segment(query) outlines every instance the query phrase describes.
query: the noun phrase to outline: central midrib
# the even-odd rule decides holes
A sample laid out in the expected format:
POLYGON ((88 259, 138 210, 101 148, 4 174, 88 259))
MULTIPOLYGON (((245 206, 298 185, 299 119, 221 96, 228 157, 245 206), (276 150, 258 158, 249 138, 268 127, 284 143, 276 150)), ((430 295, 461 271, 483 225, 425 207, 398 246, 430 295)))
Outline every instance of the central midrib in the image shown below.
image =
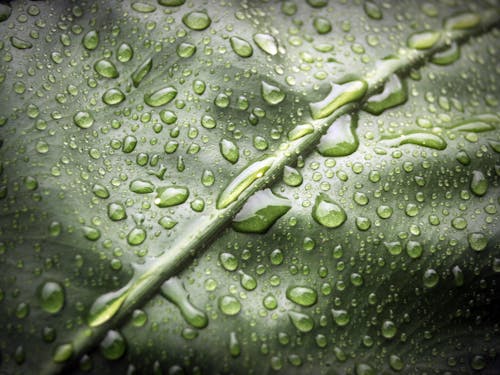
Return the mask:
MULTIPOLYGON (((237 196, 235 200, 222 209, 214 208, 210 214, 202 216, 194 222, 189 223, 190 227, 205 228, 201 234, 194 231, 186 231, 190 234, 177 241, 174 246, 168 249, 150 264, 146 263, 143 270, 138 270, 123 302, 117 311, 109 319, 94 327, 84 327, 77 331, 72 339, 73 353, 72 358, 77 359, 97 345, 109 330, 120 325, 127 320, 130 312, 146 303, 164 281, 178 273, 195 254, 208 247, 216 234, 228 226, 231 220, 254 193, 273 184, 280 177, 285 166, 294 163, 298 156, 312 152, 322 136, 336 119, 346 114, 360 110, 363 100, 377 92, 392 74, 405 74, 408 70, 421 66, 434 54, 448 47, 453 42, 462 42, 474 35, 484 33, 500 23, 497 9, 492 9, 481 14, 481 23, 471 29, 442 32, 439 40, 430 48, 422 50, 406 49, 395 59, 386 60, 362 80, 366 83, 366 91, 361 98, 345 103, 324 118, 310 121, 312 132, 292 141, 284 142, 277 152, 268 156, 274 159, 269 168, 261 177, 257 178, 237 196)), ((41 373, 46 374, 60 373, 71 361, 66 364, 57 364, 51 361, 44 366, 41 373)))

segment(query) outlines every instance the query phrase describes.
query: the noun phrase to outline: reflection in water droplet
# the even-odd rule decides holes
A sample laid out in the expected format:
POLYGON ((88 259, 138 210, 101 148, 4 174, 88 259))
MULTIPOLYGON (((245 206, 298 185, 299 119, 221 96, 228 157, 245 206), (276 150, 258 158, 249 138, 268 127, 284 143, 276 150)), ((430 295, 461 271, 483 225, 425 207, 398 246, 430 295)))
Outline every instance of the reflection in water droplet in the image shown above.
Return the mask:
POLYGON ((236 231, 250 233, 264 233, 282 216, 291 208, 291 203, 289 200, 276 195, 269 189, 265 189, 265 190, 257 192, 252 196, 248 200, 238 214, 233 218, 233 227, 236 231))

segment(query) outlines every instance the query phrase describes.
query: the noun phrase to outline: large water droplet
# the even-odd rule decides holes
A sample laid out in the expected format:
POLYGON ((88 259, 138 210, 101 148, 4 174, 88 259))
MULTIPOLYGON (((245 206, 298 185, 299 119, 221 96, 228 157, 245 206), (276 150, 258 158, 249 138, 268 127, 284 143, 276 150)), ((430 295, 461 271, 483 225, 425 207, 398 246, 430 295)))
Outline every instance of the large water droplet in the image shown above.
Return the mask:
POLYGON ((383 19, 383 15, 381 10, 379 6, 375 3, 371 1, 365 1, 364 5, 363 6, 365 13, 371 18, 377 20, 383 19))
POLYGON ((297 169, 287 166, 284 167, 283 176, 283 181, 289 186, 295 187, 301 185, 303 181, 303 178, 301 174, 297 169))
POLYGON ((94 121, 93 117, 89 112, 85 111, 78 111, 73 117, 74 124, 83 129, 85 129, 89 128, 93 125, 94 121))
POLYGON ((138 194, 146 194, 151 193, 153 192, 155 187, 153 183, 147 180, 137 179, 131 182, 129 186, 130 191, 131 191, 138 194))
POLYGON ((127 43, 123 43, 118 47, 117 52, 117 60, 123 63, 127 62, 131 60, 134 54, 132 47, 127 43))
POLYGON ((242 271, 240 271, 240 283, 243 288, 250 291, 255 289, 257 287, 257 283, 256 279, 252 276, 247 274, 242 271))
POLYGON ((290 320, 296 329, 301 332, 306 333, 311 331, 314 327, 314 321, 309 315, 302 313, 294 311, 288 311, 288 313, 290 320))
POLYGON ((87 32, 83 38, 82 42, 84 47, 89 50, 93 50, 96 49, 99 43, 99 35, 97 31, 95 30, 89 30, 91 31, 87 32))
POLYGON ((53 354, 52 360, 56 363, 63 363, 69 360, 72 356, 74 352, 74 348, 72 344, 70 343, 65 343, 67 344, 62 344, 57 346, 53 354))
POLYGON ((330 93, 321 101, 309 104, 313 119, 321 119, 328 116, 342 106, 362 98, 365 94, 368 86, 366 82, 361 80, 355 80, 340 84, 333 84, 330 93))
POLYGON ((350 317, 347 311, 342 309, 333 309, 331 310, 334 321, 338 326, 346 326, 350 321, 350 317))
POLYGON ((276 105, 282 102, 285 98, 286 94, 278 87, 268 83, 264 81, 262 81, 261 86, 261 93, 263 98, 268 104, 272 105, 276 105))
POLYGON ((253 49, 251 45, 245 40, 241 38, 237 37, 231 37, 230 39, 230 43, 232 48, 235 53, 241 57, 250 57, 253 53, 253 49))
POLYGON ((385 84, 382 92, 378 94, 374 95, 367 99, 363 109, 373 114, 377 115, 388 109, 404 103, 407 99, 407 89, 406 85, 397 74, 392 74, 385 84))
POLYGON ((324 193, 320 193, 316 198, 315 204, 313 208, 312 215, 315 220, 320 224, 326 227, 331 228, 336 228, 343 224, 346 220, 347 216, 343 208, 341 207, 328 196, 324 193))
POLYGON ((294 141, 303 137, 308 134, 310 134, 314 132, 314 127, 310 124, 302 124, 294 127, 294 128, 290 130, 288 134, 288 138, 290 141, 294 141))
POLYGON ((444 22, 444 27, 449 30, 461 30, 473 28, 477 26, 481 22, 481 18, 479 14, 471 12, 466 12, 460 13, 455 14, 448 18, 444 22))
POLYGON ((276 195, 269 189, 265 189, 265 190, 257 192, 252 196, 248 200, 239 213, 235 217, 233 220, 233 228, 237 231, 251 233, 264 233, 282 216, 291 208, 291 204, 289 200, 276 195))
POLYGON ((10 39, 12 46, 18 49, 29 49, 33 46, 31 42, 24 40, 14 36, 11 36, 10 39))
POLYGON ((114 63, 106 59, 100 59, 94 64, 94 68, 97 73, 103 77, 108 78, 115 78, 119 77, 119 74, 114 63))
POLYGON ((144 100, 146 104, 152 107, 158 107, 167 104, 177 96, 177 90, 171 86, 166 87, 162 88, 153 92, 149 94, 144 94, 144 100))
POLYGON ((63 308, 65 300, 64 290, 62 286, 56 282, 50 281, 44 283, 41 287, 39 291, 39 296, 40 304, 43 310, 51 314, 54 314, 58 312, 63 308))
POLYGON ((217 202, 217 208, 222 209, 234 202, 240 195, 244 191, 250 187, 257 179, 262 178, 274 162, 275 158, 273 157, 267 157, 262 160, 254 162, 241 171, 228 185, 219 196, 217 202))
POLYGON ((211 20, 207 13, 199 11, 193 11, 183 16, 182 20, 185 25, 189 28, 193 30, 200 31, 205 29, 209 27, 211 23, 211 20))
POLYGON ((233 357, 237 357, 240 355, 241 351, 240 343, 239 342, 235 331, 230 333, 229 346, 229 351, 231 356, 233 357))
POLYGON ((115 105, 119 104, 125 100, 125 95, 120 89, 116 88, 111 88, 104 93, 102 97, 103 102, 108 105, 115 105))
POLYGON ((328 157, 336 157, 349 155, 356 151, 359 145, 359 141, 355 131, 357 119, 350 115, 345 115, 336 120, 328 129, 327 133, 323 135, 317 147, 321 155, 328 157))
POLYGON ((240 312, 241 308, 241 304, 239 300, 235 297, 231 295, 227 295, 220 297, 218 301, 218 304, 220 311, 226 315, 232 316, 237 314, 240 312))
POLYGON ((180 186, 167 186, 165 187, 161 187, 157 189, 157 196, 154 202, 158 207, 169 207, 181 204, 185 202, 189 196, 189 191, 186 187, 180 186))
POLYGON ((133 246, 137 246, 141 244, 145 241, 147 235, 145 230, 139 227, 135 227, 128 233, 127 237, 127 241, 129 245, 133 246))
POLYGON ((488 180, 487 180, 482 172, 475 169, 472 173, 472 177, 470 183, 470 187, 472 192, 477 196, 482 196, 486 194, 488 189, 488 180))
POLYGON ((421 32, 415 33, 408 38, 407 43, 408 47, 420 50, 423 50, 431 48, 437 43, 441 36, 440 32, 432 31, 425 31, 421 32))
POLYGON ((317 292, 313 289, 308 287, 302 286, 297 286, 293 287, 289 287, 286 292, 286 297, 291 301, 297 304, 302 306, 307 307, 314 305, 317 301, 317 292))
POLYGON ((398 147, 402 145, 408 144, 412 144, 420 146, 432 148, 438 150, 444 150, 447 146, 447 142, 441 137, 435 134, 430 133, 416 132, 405 134, 391 138, 387 137, 382 138, 381 143, 386 146, 391 147, 398 147))
POLYGON ((276 40, 273 36, 269 34, 258 33, 253 36, 253 39, 256 44, 259 48, 265 52, 270 55, 276 55, 278 52, 278 44, 276 40))
POLYGON ((233 164, 235 164, 239 159, 239 149, 237 145, 233 142, 229 140, 223 138, 220 142, 220 151, 223 157, 228 161, 233 164))
POLYGON ((111 360, 116 360, 122 357, 125 353, 127 346, 126 342, 123 336, 117 331, 113 330, 109 330, 104 338, 100 344, 100 350, 102 354, 106 359, 111 360))
POLYGON ((167 6, 179 6, 184 4, 185 2, 185 0, 158 0, 158 2, 160 5, 167 6))
POLYGON ((478 252, 482 251, 486 248, 488 243, 488 239, 483 233, 479 232, 474 232, 476 233, 470 233, 468 236, 468 242, 471 249, 478 252))
POLYGON ((111 220, 115 221, 119 221, 125 219, 127 216, 126 211, 124 206, 120 203, 113 202, 113 203, 108 204, 108 216, 111 220))
POLYGON ((130 282, 119 290, 107 293, 97 298, 90 309, 87 319, 87 322, 90 327, 95 327, 100 325, 104 323, 110 319, 116 314, 128 295, 132 281, 132 279, 130 282))
POLYGON ((179 309, 186 322, 196 328, 205 328, 208 324, 208 319, 206 314, 202 311, 194 306, 189 299, 189 295, 180 279, 176 277, 173 277, 163 283, 161 290, 162 294, 170 301, 176 305, 179 309))

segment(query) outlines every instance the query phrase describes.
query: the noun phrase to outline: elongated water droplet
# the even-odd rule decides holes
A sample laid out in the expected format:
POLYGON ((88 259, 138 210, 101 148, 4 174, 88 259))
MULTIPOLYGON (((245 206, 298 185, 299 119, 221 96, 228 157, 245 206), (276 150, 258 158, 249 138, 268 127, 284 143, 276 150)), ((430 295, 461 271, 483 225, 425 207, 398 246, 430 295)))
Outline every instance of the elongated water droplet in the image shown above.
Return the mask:
POLYGON ((93 50, 96 49, 99 43, 99 35, 97 31, 95 30, 89 30, 91 31, 87 32, 83 38, 82 42, 84 47, 89 50, 93 50))
POLYGON ((282 216, 291 208, 291 203, 289 200, 276 195, 269 189, 265 189, 265 190, 257 192, 249 198, 239 213, 234 217, 232 225, 236 231, 250 233, 264 233, 282 216))
POLYGON ((118 47, 117 54, 117 60, 123 63, 130 61, 133 57, 134 53, 132 47, 127 43, 123 43, 118 47))
POLYGON ((398 136, 394 138, 382 138, 381 143, 386 146, 391 147, 397 147, 406 144, 412 144, 432 148, 438 150, 444 150, 447 146, 446 141, 441 137, 435 134, 418 132, 398 136))
POLYGON ((125 100, 125 95, 120 89, 116 88, 113 88, 108 90, 103 94, 102 99, 105 104, 110 105, 115 105, 119 104, 125 100))
POLYGON ((439 52, 438 52, 432 56, 431 61, 432 63, 440 65, 448 65, 456 61, 460 58, 460 48, 458 44, 459 43, 453 42, 449 48, 443 51, 439 52))
POLYGON ((441 37, 441 33, 434 31, 424 31, 422 32, 414 33, 408 38, 407 43, 408 47, 420 50, 428 49, 433 47, 441 37))
POLYGON ((286 94, 278 87, 268 83, 264 81, 262 81, 261 86, 261 93, 263 98, 268 104, 272 105, 276 105, 282 102, 285 98, 286 94))
POLYGON ((278 44, 276 40, 272 35, 260 33, 258 33, 253 36, 254 41, 259 48, 266 53, 273 56, 277 54, 278 52, 278 44))
POLYGON ((102 59, 98 61, 94 64, 94 68, 97 73, 103 77, 108 78, 115 78, 119 77, 119 74, 114 63, 106 59, 102 59))
POLYGON ((233 164, 235 164, 239 159, 239 149, 237 145, 233 142, 229 140, 223 138, 220 142, 220 151, 223 157, 227 160, 233 164))
POLYGON ((190 12, 183 16, 182 21, 187 27, 193 30, 200 31, 205 29, 209 27, 211 23, 211 20, 207 13, 199 11, 190 12))
POLYGON ((156 9, 157 8, 153 5, 147 3, 141 2, 135 1, 137 2, 133 2, 131 7, 136 11, 142 13, 150 13, 155 11, 156 9))
POLYGON ((289 287, 286 291, 286 297, 291 301, 297 304, 305 307, 309 307, 314 305, 317 301, 317 292, 311 288, 303 286, 295 286, 293 287, 289 287))
POLYGON ((370 113, 377 115, 381 113, 387 109, 392 108, 407 101, 407 88, 405 82, 401 80, 397 74, 392 74, 385 84, 382 92, 372 96, 368 99, 363 107, 363 109, 370 113))
POLYGON ((250 291, 255 289, 257 287, 257 283, 256 279, 252 276, 247 274, 242 271, 238 271, 240 272, 240 283, 243 288, 250 291))
POLYGON ((229 343, 229 347, 230 355, 233 357, 237 357, 240 355, 241 351, 240 343, 239 342, 237 337, 236 332, 231 332, 230 335, 229 343))
POLYGON ((78 111, 73 117, 74 124, 83 129, 85 129, 89 128, 93 125, 94 121, 93 117, 89 112, 85 111, 78 111))
POLYGON ((179 186, 167 186, 165 187, 161 187, 157 189, 157 196, 154 202, 158 207, 169 207, 181 204, 185 202, 189 196, 189 191, 187 187, 179 186))
POLYGON ((18 49, 29 49, 33 46, 31 42, 24 40, 14 36, 11 36, 10 39, 12 46, 18 49))
POLYGON ((177 96, 177 90, 171 86, 166 87, 162 88, 153 92, 149 94, 144 95, 144 102, 148 105, 152 107, 158 107, 167 104, 177 96))
POLYGON ((179 6, 184 4, 185 2, 185 0, 158 0, 158 2, 160 5, 167 6, 179 6))
POLYGON ((248 57, 252 56, 253 52, 253 49, 251 45, 245 40, 241 38, 237 37, 231 37, 230 39, 230 43, 232 48, 235 53, 241 57, 248 57))
POLYGON ((472 177, 470 183, 470 187, 472 192, 477 196, 482 196, 486 194, 488 189, 488 182, 484 175, 481 171, 475 170, 472 173, 472 177))
POLYGON ((220 311, 226 315, 232 316, 236 315, 240 312, 241 308, 241 304, 239 300, 235 297, 231 295, 227 295, 219 298, 218 303, 218 304, 220 311))
POLYGON ((153 183, 147 180, 137 179, 135 180, 134 180, 130 183, 129 188, 132 192, 139 194, 146 194, 151 193, 153 192, 155 187, 153 183))
POLYGON ((288 314, 291 322, 298 331, 305 333, 310 332, 314 327, 314 320, 308 315, 300 312, 292 311, 288 311, 288 314))
POLYGON ((328 116, 342 106, 362 98, 365 94, 368 86, 366 82, 362 80, 355 80, 340 84, 333 84, 330 93, 321 101, 309 104, 313 119, 321 119, 328 116))
POLYGON ((298 125, 291 129, 288 134, 288 138, 290 141, 294 141, 303 137, 308 134, 310 134, 314 131, 314 127, 310 124, 301 124, 303 125, 298 125))
POLYGON ((395 241, 391 242, 383 242, 384 246, 391 255, 400 255, 403 249, 402 244, 398 241, 395 241))
POLYGON ((491 131, 496 129, 495 125, 500 123, 496 116, 489 116, 489 113, 482 116, 478 116, 455 123, 449 128, 457 131, 477 133, 491 131))
POLYGON ((462 13, 458 13, 444 20, 444 27, 449 30, 461 30, 473 28, 477 26, 481 22, 481 18, 479 14, 471 12, 466 12, 462 13))
POLYGON ((96 197, 103 199, 107 199, 110 195, 109 192, 106 187, 100 184, 94 184, 92 190, 92 191, 96 197))
POLYGON ((152 67, 152 60, 153 59, 149 58, 139 65, 139 67, 132 73, 131 78, 133 82, 134 87, 138 87, 139 85, 150 71, 152 67))
POLYGON ((379 6, 375 3, 371 1, 365 1, 363 7, 366 14, 371 18, 377 20, 383 19, 383 15, 381 10, 379 6))
POLYGON ((70 343, 65 343, 67 344, 62 344, 57 346, 53 354, 52 360, 56 363, 63 363, 69 360, 72 356, 74 352, 74 348, 72 344, 70 343))
POLYGON ((357 118, 350 115, 345 115, 336 120, 328 129, 327 133, 323 135, 317 147, 320 154, 327 157, 335 157, 351 155, 359 146, 359 141, 355 129, 357 121, 357 118))
POLYGON ((65 296, 63 286, 56 282, 50 281, 44 283, 41 287, 39 291, 39 296, 40 304, 43 310, 51 314, 56 314, 63 308, 65 300, 65 296))
POLYGON ((104 323, 110 319, 116 314, 128 295, 132 284, 132 279, 129 283, 120 289, 119 290, 107 293, 101 296, 95 301, 90 309, 89 314, 87 318, 87 322, 90 327, 95 327, 100 325, 104 323))
POLYGON ((116 360, 122 357, 125 353, 127 346, 125 339, 122 334, 117 331, 113 330, 109 330, 104 338, 100 344, 100 350, 102 354, 106 359, 111 360, 116 360))
POLYGON ((189 295, 180 279, 176 277, 173 277, 164 282, 161 288, 162 295, 175 305, 179 309, 181 314, 187 323, 197 328, 205 328, 208 324, 208 318, 206 314, 191 303, 189 295))
POLYGON ((235 201, 240 195, 244 191, 250 187, 257 179, 262 178, 275 161, 275 157, 266 157, 265 159, 254 162, 241 171, 228 185, 219 196, 216 205, 218 209, 223 209, 235 201))
POLYGON ((455 285, 459 287, 464 285, 464 276, 463 272, 459 266, 454 266, 452 270, 452 272, 454 279, 455 285))
POLYGON ((289 186, 295 187, 301 185, 303 181, 303 177, 299 171, 291 167, 287 166, 284 167, 283 177, 283 181, 289 186))
POLYGON ((342 225, 346 220, 347 216, 343 208, 341 207, 328 196, 324 193, 320 193, 316 198, 315 204, 313 208, 312 215, 315 220, 320 224, 326 227, 331 228, 336 228, 342 225))
POLYGON ((169 216, 164 216, 160 218, 158 222, 163 228, 169 230, 173 228, 178 222, 169 216))

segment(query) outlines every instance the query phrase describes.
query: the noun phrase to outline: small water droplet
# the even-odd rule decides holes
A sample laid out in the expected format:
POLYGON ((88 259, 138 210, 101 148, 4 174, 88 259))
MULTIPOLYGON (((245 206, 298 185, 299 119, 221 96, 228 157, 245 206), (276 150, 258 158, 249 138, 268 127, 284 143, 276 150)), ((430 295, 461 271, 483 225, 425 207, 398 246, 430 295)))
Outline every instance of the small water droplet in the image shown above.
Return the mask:
POLYGON ((275 297, 271 294, 267 294, 263 299, 263 305, 266 309, 271 310, 277 309, 278 303, 275 297))
POLYGON ((383 15, 381 10, 379 6, 375 3, 371 1, 365 1, 363 7, 365 12, 368 16, 369 17, 376 20, 379 20, 383 18, 383 15))
POLYGON ((116 360, 120 358, 124 355, 127 348, 126 342, 123 336, 117 331, 113 330, 109 330, 104 338, 100 344, 100 350, 102 354, 106 359, 111 360, 116 360))
POLYGON ((230 333, 229 344, 229 351, 231 356, 233 357, 237 357, 240 355, 241 351, 240 343, 239 342, 235 331, 230 333))
POLYGON ((183 42, 178 45, 176 51, 177 55, 182 58, 188 58, 194 55, 195 54, 197 49, 195 45, 191 43, 183 42))
POLYGON ((329 33, 332 29, 332 27, 331 23, 328 19, 321 17, 315 17, 313 21, 313 25, 316 31, 320 34, 325 34, 329 33))
POLYGON ((10 39, 12 46, 18 49, 29 49, 33 46, 31 42, 24 40, 14 36, 11 36, 10 39))
POLYGON ((391 255, 400 255, 403 249, 402 244, 398 241, 395 241, 391 242, 383 242, 384 246, 391 255))
POLYGON ((130 61, 133 58, 134 52, 131 46, 127 43, 121 43, 117 50, 117 60, 123 63, 130 61))
POLYGON ((86 238, 91 241, 97 241, 101 236, 101 232, 96 228, 88 226, 83 226, 82 228, 85 239, 86 238))
POLYGON ((306 333, 311 331, 314 327, 314 320, 308 315, 300 312, 292 311, 288 311, 288 313, 290 320, 296 329, 301 332, 306 333))
POLYGON ((253 36, 253 39, 257 46, 263 51, 268 54, 273 56, 277 54, 278 52, 278 44, 276 40, 273 36, 269 34, 258 33, 253 36))
POLYGON ((145 230, 139 227, 135 227, 128 233, 127 237, 127 241, 129 245, 133 246, 137 246, 141 244, 145 241, 147 235, 145 230))
POLYGON ((158 222, 163 228, 169 230, 173 228, 178 222, 169 216, 164 216, 160 218, 158 222))
POLYGON ((99 35, 97 31, 95 30, 91 30, 85 34, 82 41, 84 47, 89 50, 93 50, 96 49, 99 43, 99 35))
POLYGON ((406 248, 407 253, 411 258, 416 259, 421 257, 423 252, 423 248, 420 242, 414 241, 408 241, 406 248))
POLYGON ((381 93, 374 95, 367 99, 363 109, 372 114, 377 115, 388 109, 404 103, 407 99, 407 87, 405 82, 396 74, 392 74, 385 84, 381 93))
POLYGON ((347 311, 342 309, 333 309, 331 310, 334 321, 338 326, 346 326, 350 321, 350 317, 347 311))
POLYGON ((93 117, 89 112, 85 111, 78 111, 73 117, 74 124, 83 129, 85 129, 89 128, 93 125, 94 121, 93 117))
POLYGON ((437 272, 433 269, 428 269, 424 272, 423 277, 423 283, 426 288, 433 288, 438 284, 439 280, 439 276, 437 272))
POLYGON ((478 252, 482 251, 487 248, 488 242, 488 238, 483 233, 479 232, 474 232, 476 233, 470 233, 468 236, 468 242, 471 249, 478 252))
POLYGON ((127 216, 125 208, 121 203, 114 202, 109 204, 108 205, 108 216, 111 220, 115 221, 119 221, 125 219, 127 216))
POLYGON ((296 187, 301 185, 303 181, 303 178, 301 174, 297 169, 287 166, 284 167, 283 176, 283 181, 289 186, 296 187))
POLYGON ((301 124, 303 125, 298 125, 289 131, 288 136, 289 141, 294 141, 314 132, 314 127, 310 124, 301 124))
POLYGON ((120 89, 116 88, 112 88, 104 92, 102 98, 103 102, 108 105, 115 105, 119 104, 125 100, 125 95, 120 89))
POLYGON ((150 13, 155 11, 156 9, 157 8, 153 5, 147 3, 141 2, 135 1, 137 2, 133 2, 131 7, 136 11, 142 13, 150 13))
POLYGON ((235 271, 238 267, 238 260, 233 254, 229 253, 221 253, 219 257, 219 259, 224 269, 228 270, 229 271, 235 271))
POLYGON ((94 184, 92 190, 92 191, 96 197, 103 199, 105 199, 109 198, 110 195, 109 192, 106 187, 100 184, 94 184))
POLYGON ((218 299, 218 304, 220 311, 226 315, 227 315, 231 316, 236 315, 240 312, 241 308, 241 304, 239 300, 235 297, 230 295, 226 295, 221 297, 218 299))
POLYGON ((184 4, 185 2, 185 0, 158 0, 158 2, 160 5, 167 6, 179 6, 184 4))
POLYGON ((240 283, 243 288, 250 291, 255 289, 257 287, 257 283, 256 279, 252 276, 247 274, 242 271, 238 271, 240 272, 240 283))
POLYGON ((131 182, 129 186, 130 191, 131 191, 138 194, 146 194, 151 193, 153 192, 155 187, 152 182, 148 181, 149 180, 136 179, 131 182))
POLYGON ((52 281, 48 281, 43 284, 39 290, 39 296, 40 304, 43 310, 51 314, 55 314, 59 312, 64 306, 65 298, 64 289, 62 285, 56 282, 52 281))
POLYGON ((470 187, 472 192, 477 196, 483 196, 487 193, 488 189, 488 180, 487 180, 482 172, 475 169, 472 173, 472 177, 470 183, 470 187))
POLYGON ((382 323, 381 331, 382 335, 382 336, 388 339, 390 339, 394 338, 397 332, 397 328, 395 324, 391 321, 387 320, 382 323))

